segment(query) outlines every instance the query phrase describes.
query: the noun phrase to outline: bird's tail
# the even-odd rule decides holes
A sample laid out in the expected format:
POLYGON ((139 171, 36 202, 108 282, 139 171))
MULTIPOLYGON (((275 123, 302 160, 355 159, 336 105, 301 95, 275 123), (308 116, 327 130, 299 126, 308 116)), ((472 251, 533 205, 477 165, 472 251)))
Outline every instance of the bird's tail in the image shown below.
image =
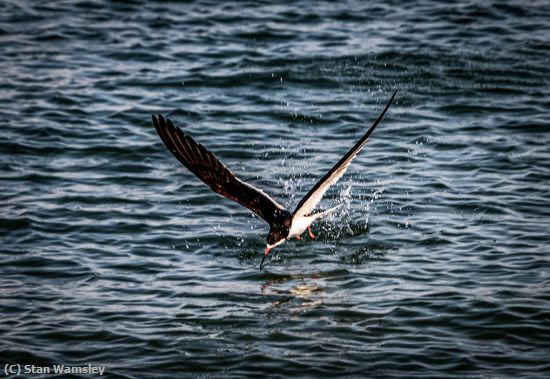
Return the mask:
POLYGON ((337 209, 344 205, 345 204, 339 204, 327 210, 313 215, 315 218, 315 220, 318 220, 328 216, 335 212, 337 209))

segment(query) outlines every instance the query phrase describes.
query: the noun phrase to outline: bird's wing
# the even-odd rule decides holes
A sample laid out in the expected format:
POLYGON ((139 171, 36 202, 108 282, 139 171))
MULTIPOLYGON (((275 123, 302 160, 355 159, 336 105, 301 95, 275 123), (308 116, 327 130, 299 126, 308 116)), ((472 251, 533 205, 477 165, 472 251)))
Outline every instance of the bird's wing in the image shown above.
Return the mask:
POLYGON ((236 202, 248 208, 270 223, 276 214, 285 208, 279 204, 265 193, 251 185, 244 182, 237 178, 234 173, 230 170, 211 152, 184 133, 169 120, 159 115, 158 119, 153 115, 153 122, 158 133, 164 143, 170 151, 181 163, 215 192, 236 202))
POLYGON ((303 217, 304 216, 308 216, 319 203, 329 187, 340 179, 344 174, 353 159, 363 147, 367 141, 370 135, 385 115, 397 92, 395 91, 382 112, 378 118, 370 128, 349 152, 318 182, 300 202, 294 211, 293 216, 303 217))

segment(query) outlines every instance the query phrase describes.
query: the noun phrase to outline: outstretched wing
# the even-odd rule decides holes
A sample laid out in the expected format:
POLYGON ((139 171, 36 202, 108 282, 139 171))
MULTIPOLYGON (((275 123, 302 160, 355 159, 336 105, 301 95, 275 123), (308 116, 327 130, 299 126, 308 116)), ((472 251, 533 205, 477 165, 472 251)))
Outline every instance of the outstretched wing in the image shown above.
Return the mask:
POLYGON ((346 155, 320 180, 299 203, 294 212, 293 215, 299 217, 308 216, 318 204, 330 186, 338 181, 342 177, 354 158, 363 147, 367 141, 370 135, 385 115, 397 92, 396 90, 388 102, 385 108, 378 118, 366 133, 346 155))
POLYGON ((262 191, 240 180, 211 152, 184 133, 169 120, 165 120, 160 114, 158 118, 152 117, 156 130, 164 143, 170 151, 181 163, 215 192, 236 202, 246 207, 254 212, 271 224, 276 214, 286 209, 262 191))

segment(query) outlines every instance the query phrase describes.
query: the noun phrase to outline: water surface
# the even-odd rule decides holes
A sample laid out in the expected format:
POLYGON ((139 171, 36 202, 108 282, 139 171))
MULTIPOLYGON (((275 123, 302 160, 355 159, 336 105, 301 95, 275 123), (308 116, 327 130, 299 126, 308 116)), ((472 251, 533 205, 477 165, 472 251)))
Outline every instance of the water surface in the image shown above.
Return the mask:
POLYGON ((444 3, 419 0, 411 2, 298 2, 290 6, 258 2, 195 2, 191 4, 95 1, 42 3, 6 0, 0 4, 0 175, 0 279, 0 363, 103 365, 109 377, 137 378, 172 377, 543 377, 550 373, 550 234, 550 93, 548 83, 550 55, 550 7, 546 1, 444 3), (171 156, 154 131, 150 115, 162 113, 218 155, 240 178, 261 187, 290 209, 372 124, 395 88, 400 92, 385 118, 339 184, 329 191, 321 208, 344 204, 338 214, 312 227, 318 239, 305 238, 278 246, 264 273, 258 270, 268 225, 242 207, 211 192, 171 156))

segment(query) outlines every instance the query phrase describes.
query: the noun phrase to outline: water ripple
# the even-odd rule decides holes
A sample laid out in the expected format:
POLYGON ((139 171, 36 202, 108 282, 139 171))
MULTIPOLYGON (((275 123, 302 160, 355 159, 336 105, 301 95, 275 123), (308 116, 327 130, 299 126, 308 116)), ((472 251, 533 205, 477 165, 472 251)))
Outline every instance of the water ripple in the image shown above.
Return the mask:
POLYGON ((406 4, 314 1, 283 5, 266 2, 195 2, 191 4, 93 1, 44 3, 7 0, 0 4, 0 114, 4 122, 0 140, 0 231, 3 249, 0 257, 1 363, 104 365, 109 376, 121 378, 290 376, 319 377, 543 377, 549 373, 550 262, 548 258, 550 94, 548 80, 550 6, 545 1, 447 4, 418 0, 406 4), (266 272, 257 270, 268 227, 257 216, 209 191, 169 155, 151 126, 151 115, 162 113, 219 155, 240 177, 262 188, 291 208, 374 120, 393 89, 400 89, 395 103, 341 183, 329 191, 321 207, 344 204, 336 215, 313 226, 317 240, 290 241, 275 250, 266 272))

